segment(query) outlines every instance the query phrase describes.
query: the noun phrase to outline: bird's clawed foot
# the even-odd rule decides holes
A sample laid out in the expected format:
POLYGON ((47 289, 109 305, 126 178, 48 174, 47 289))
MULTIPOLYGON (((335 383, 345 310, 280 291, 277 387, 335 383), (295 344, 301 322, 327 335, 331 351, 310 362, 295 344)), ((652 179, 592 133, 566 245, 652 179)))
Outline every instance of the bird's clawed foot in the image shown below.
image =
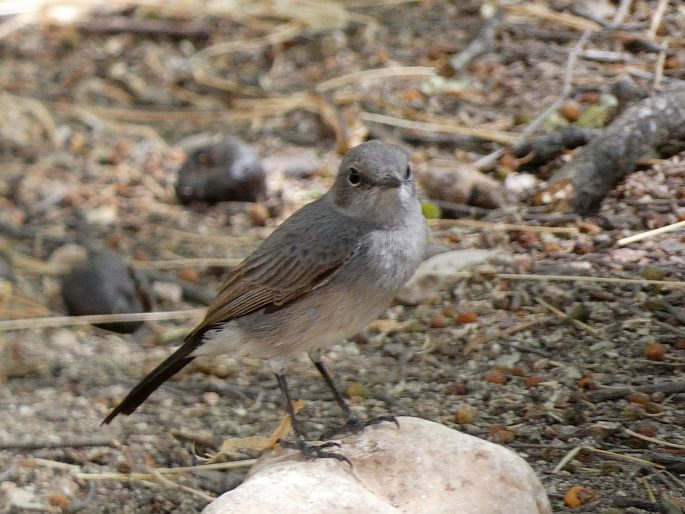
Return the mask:
POLYGON ((352 468, 352 462, 346 457, 344 455, 326 450, 326 448, 335 447, 340 447, 340 444, 335 442, 327 442, 320 444, 313 444, 307 443, 303 438, 298 438, 294 441, 286 440, 279 440, 278 443, 285 448, 296 449, 300 451, 307 459, 330 458, 345 462, 352 468))
POLYGON ((399 423, 396 417, 392 415, 383 415, 364 421, 354 416, 350 416, 344 424, 338 427, 334 427, 325 431, 320 438, 321 441, 325 441, 331 439, 336 435, 348 433, 358 433, 368 426, 380 423, 384 421, 393 422, 399 429, 399 423))

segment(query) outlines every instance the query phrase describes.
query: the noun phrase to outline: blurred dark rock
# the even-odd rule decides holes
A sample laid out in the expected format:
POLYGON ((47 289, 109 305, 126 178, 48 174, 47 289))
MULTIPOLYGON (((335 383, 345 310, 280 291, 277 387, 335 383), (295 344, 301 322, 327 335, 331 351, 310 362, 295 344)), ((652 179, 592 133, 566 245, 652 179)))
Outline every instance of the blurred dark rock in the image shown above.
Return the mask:
MULTIPOLYGON (((146 310, 129 269, 115 254, 105 251, 93 251, 84 262, 77 264, 62 279, 61 292, 62 298, 69 315, 119 314, 141 312, 146 310)), ((139 329, 145 322, 139 321, 133 322, 120 322, 96 324, 100 328, 121 333, 132 333, 139 329)))
POLYGON ((263 197, 266 191, 265 174, 260 158, 249 145, 231 138, 226 138, 220 141, 195 148, 179 171, 175 189, 180 203, 187 204, 194 202, 216 203, 222 201, 255 201, 263 197))

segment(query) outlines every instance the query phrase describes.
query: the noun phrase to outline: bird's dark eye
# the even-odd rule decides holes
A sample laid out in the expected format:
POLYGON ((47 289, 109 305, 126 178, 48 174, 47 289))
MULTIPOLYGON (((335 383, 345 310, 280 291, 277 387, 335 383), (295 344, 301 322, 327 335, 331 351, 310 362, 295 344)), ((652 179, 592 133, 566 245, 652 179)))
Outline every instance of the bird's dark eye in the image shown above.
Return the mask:
POLYGON ((357 186, 361 183, 362 179, 361 175, 358 170, 353 167, 351 167, 348 172, 347 179, 349 184, 356 187, 357 186))
POLYGON ((405 171, 405 179, 407 179, 411 178, 412 174, 411 166, 408 164, 405 171))

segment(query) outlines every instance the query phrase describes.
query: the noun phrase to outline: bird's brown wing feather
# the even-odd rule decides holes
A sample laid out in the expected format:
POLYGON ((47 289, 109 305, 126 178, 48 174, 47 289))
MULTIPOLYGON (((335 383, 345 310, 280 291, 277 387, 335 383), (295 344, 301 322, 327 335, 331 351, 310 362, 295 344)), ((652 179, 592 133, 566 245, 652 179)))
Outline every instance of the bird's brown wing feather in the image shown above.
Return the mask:
POLYGON ((273 255, 266 261, 257 256, 244 262, 226 278, 216 298, 208 308, 205 318, 195 329, 189 337, 201 334, 215 325, 229 321, 266 307, 276 308, 291 302, 328 281, 348 258, 349 254, 334 259, 319 261, 315 259, 300 259, 289 256, 279 258, 273 255))
POLYGON ((328 252, 313 252, 303 255, 297 253, 285 255, 281 252, 261 252, 249 257, 237 268, 231 272, 222 285, 217 296, 207 310, 204 320, 190 334, 189 338, 195 338, 214 326, 251 313, 263 308, 274 309, 296 300, 303 295, 326 283, 354 252, 357 244, 350 239, 344 251, 328 252))
POLYGON ((340 268, 363 244, 358 223, 350 223, 332 208, 322 208, 321 203, 330 201, 324 197, 299 210, 280 226, 261 244, 259 248, 230 273, 222 285, 217 296, 208 309, 204 320, 193 331, 187 339, 199 346, 202 342, 202 334, 214 326, 265 308, 269 310, 278 309, 327 282, 340 268))

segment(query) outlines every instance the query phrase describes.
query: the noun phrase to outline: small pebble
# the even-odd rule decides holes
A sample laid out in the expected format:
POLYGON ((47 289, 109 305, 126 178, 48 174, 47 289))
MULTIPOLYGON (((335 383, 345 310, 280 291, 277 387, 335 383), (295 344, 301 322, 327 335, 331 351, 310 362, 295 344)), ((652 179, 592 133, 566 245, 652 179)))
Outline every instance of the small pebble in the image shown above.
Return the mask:
POLYGON ((200 279, 200 274, 198 270, 193 268, 182 268, 176 271, 176 277, 182 280, 193 283, 198 283, 200 279))
POLYGON ((209 391, 203 394, 202 399, 203 397, 203 400, 207 405, 212 406, 216 405, 220 400, 220 396, 218 393, 209 391))
POLYGON ((183 296, 183 292, 181 286, 173 282, 155 281, 152 285, 152 289, 155 297, 161 301, 164 301, 174 305, 180 304, 183 296))

